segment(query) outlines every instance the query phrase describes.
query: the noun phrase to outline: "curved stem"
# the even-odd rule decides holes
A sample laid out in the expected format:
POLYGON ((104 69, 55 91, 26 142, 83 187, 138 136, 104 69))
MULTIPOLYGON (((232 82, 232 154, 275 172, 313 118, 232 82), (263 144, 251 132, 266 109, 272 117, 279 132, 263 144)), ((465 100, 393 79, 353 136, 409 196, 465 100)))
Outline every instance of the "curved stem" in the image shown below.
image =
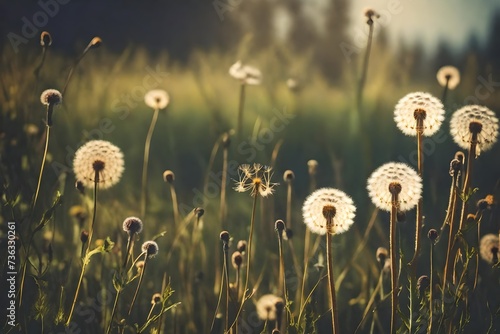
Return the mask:
MULTIPOLYGON (((447 216, 447 220, 445 220, 445 223, 448 222, 449 226, 448 242, 447 246, 447 250, 445 264, 443 274, 443 283, 442 287, 444 296, 446 285, 447 280, 450 274, 449 271, 450 265, 451 253, 453 241, 454 229, 454 225, 456 206, 457 193, 456 193, 458 185, 458 174, 454 172, 452 176, 452 182, 450 192, 450 202, 448 208, 447 216)), ((444 312, 444 299, 443 297, 442 310, 444 312)))
MULTIPOLYGON (((332 246, 332 237, 331 233, 327 231, 326 236, 326 242, 327 264, 328 270, 327 272, 329 284, 330 299, 331 305, 332 327, 333 334, 339 334, 338 326, 338 322, 336 308, 336 302, 335 285, 333 271, 332 246)), ((332 225, 332 218, 328 218, 329 222, 327 222, 327 226, 332 225)))
POLYGON ((158 118, 159 110, 160 109, 156 108, 148 131, 145 143, 144 155, 143 164, 142 181, 141 194, 141 215, 144 216, 146 211, 146 201, 147 203, 146 194, 147 178, 149 157, 150 149, 150 145, 153 132, 158 118))
POLYGON ((46 135, 45 146, 41 165, 36 191, 34 197, 32 209, 32 216, 33 218, 35 208, 39 194, 39 192, 41 185, 42 177, 46 160, 48 150, 49 142, 50 130, 50 126, 46 125, 46 135))

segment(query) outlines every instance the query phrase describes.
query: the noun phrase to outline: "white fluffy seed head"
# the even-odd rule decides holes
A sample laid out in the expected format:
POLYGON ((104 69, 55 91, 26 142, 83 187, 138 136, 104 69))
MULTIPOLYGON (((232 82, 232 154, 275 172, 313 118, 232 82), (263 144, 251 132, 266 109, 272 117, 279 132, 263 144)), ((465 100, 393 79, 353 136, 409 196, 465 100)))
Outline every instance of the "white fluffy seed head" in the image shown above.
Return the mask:
POLYGON ((417 136, 417 121, 415 117, 415 113, 417 110, 421 110, 425 112, 425 117, 423 121, 423 136, 431 136, 438 131, 444 119, 444 107, 440 100, 428 93, 422 92, 413 92, 401 98, 395 107, 394 114, 394 119, 398 128, 406 135, 413 136, 417 136))
POLYGON ((237 61, 236 63, 231 66, 229 70, 229 74, 234 78, 242 82, 242 84, 255 85, 259 85, 262 80, 262 74, 260 70, 252 66, 244 65, 241 61, 237 61))
POLYGON ((450 132, 454 140, 461 148, 466 150, 469 149, 472 137, 470 126, 471 122, 481 123, 481 130, 478 134, 477 139, 477 155, 481 152, 490 149, 497 140, 499 127, 499 122, 494 112, 486 107, 477 105, 467 105, 454 112, 450 121, 450 132))
POLYGON ((266 294, 259 298, 256 304, 256 308, 259 319, 266 321, 267 320, 271 321, 276 320, 277 313, 276 306, 276 302, 283 302, 282 298, 279 297, 272 294, 266 294))
POLYGON ((40 97, 40 100, 42 104, 47 105, 52 105, 54 106, 60 104, 62 101, 62 95, 58 90, 54 89, 48 89, 44 91, 43 91, 40 97))
POLYGON ((75 154, 73 165, 73 169, 77 180, 81 181, 86 188, 94 188, 96 170, 98 174, 98 184, 99 188, 104 189, 108 188, 114 185, 119 181, 124 170, 124 165, 123 154, 119 148, 107 141, 101 140, 92 140, 80 147, 75 154))
POLYGON ((352 199, 342 191, 332 188, 321 188, 309 195, 305 201, 302 209, 304 222, 311 231, 318 234, 323 235, 327 233, 336 234, 342 233, 348 230, 354 221, 356 207, 355 207, 352 199), (327 226, 327 218, 325 218, 325 208, 334 208, 335 213, 332 219, 332 226, 327 226))
POLYGON ((392 205, 392 195, 389 190, 390 183, 399 183, 401 186, 401 191, 398 195, 399 202, 398 207, 399 211, 407 211, 413 208, 418 202, 421 196, 422 188, 422 181, 415 170, 403 163, 390 162, 383 165, 374 171, 368 179, 367 186, 370 198, 375 205, 382 210, 391 211, 392 205))
POLYGON ((157 255, 159 250, 158 244, 154 241, 147 241, 143 243, 141 248, 142 252, 146 253, 149 258, 151 258, 157 255))
POLYGON ((436 75, 438 83, 443 87, 447 86, 448 84, 448 89, 452 90, 456 88, 460 82, 460 73, 458 69, 456 67, 452 66, 442 66, 438 71, 436 75))
POLYGON ((496 253, 496 260, 498 260, 499 240, 499 236, 495 234, 486 234, 481 238, 479 247, 480 253, 481 258, 490 264, 494 264, 494 254, 496 253))
POLYGON ((168 94, 165 90, 159 89, 149 90, 145 95, 144 100, 146 105, 154 109, 162 109, 166 108, 168 104, 170 99, 168 94))

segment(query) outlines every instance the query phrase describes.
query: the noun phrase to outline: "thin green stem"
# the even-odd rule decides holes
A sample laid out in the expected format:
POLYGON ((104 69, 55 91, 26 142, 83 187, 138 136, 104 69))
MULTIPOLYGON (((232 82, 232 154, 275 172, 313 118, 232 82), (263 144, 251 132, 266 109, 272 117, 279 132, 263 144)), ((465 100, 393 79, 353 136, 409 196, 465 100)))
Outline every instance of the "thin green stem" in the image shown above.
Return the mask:
POLYGON ((131 250, 133 249, 134 239, 135 233, 130 233, 129 236, 127 243, 126 254, 122 269, 125 270, 128 263, 129 259, 131 255, 131 250))
POLYGON ((219 213, 220 221, 219 226, 221 230, 225 228, 226 208, 226 191, 227 179, 228 157, 228 148, 225 146, 223 149, 223 160, 222 177, 221 181, 220 204, 219 213))
POLYGON ((68 327, 71 321, 74 310, 77 300, 83 279, 84 274, 87 266, 90 261, 89 253, 94 229, 94 225, 96 218, 97 202, 97 198, 99 178, 99 172, 96 170, 94 180, 94 194, 93 213, 92 220, 90 225, 88 241, 87 247, 83 261, 81 271, 78 282, 71 308, 65 326, 68 327))
POLYGON ((237 132, 240 139, 242 135, 243 121, 244 106, 245 98, 245 86, 246 86, 243 82, 240 86, 240 91, 239 104, 238 113, 237 128, 237 132))
POLYGON ((128 315, 129 317, 131 313, 134 305, 143 280, 144 274, 146 270, 146 266, 148 261, 148 255, 146 251, 144 255, 145 256, 144 261, 144 266, 140 275, 138 284, 136 289, 132 300, 128 311, 128 315))
POLYGON ((158 107, 154 111, 153 117, 148 131, 145 143, 144 155, 143 164, 142 181, 141 194, 141 214, 143 218, 146 212, 147 196, 146 190, 147 188, 147 181, 148 167, 150 148, 151 140, 158 117, 159 111, 158 107))
POLYGON ((118 289, 115 298, 111 315, 108 326, 107 327, 106 334, 109 334, 111 330, 113 320, 117 307, 120 294, 122 290, 120 289, 118 289))
POLYGON ((368 67, 371 48, 373 37, 373 32, 374 28, 373 26, 373 22, 370 18, 369 24, 368 22, 369 28, 369 33, 367 41, 367 45, 363 63, 362 72, 359 82, 357 93, 357 97, 356 101, 358 109, 358 113, 361 108, 362 104, 363 93, 366 80, 368 67))

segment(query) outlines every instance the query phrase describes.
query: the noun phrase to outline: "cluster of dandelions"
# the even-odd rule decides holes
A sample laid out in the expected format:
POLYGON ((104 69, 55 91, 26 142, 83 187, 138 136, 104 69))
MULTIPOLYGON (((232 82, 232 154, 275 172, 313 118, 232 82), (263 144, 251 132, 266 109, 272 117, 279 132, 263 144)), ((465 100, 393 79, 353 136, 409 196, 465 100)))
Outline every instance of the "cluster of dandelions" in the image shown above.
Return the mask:
POLYGON ((258 196, 266 197, 272 194, 277 183, 271 183, 272 172, 272 168, 270 166, 266 166, 256 163, 252 165, 248 164, 241 165, 239 168, 239 179, 236 183, 234 190, 238 192, 243 192, 250 191, 251 196, 258 196))
POLYGON ((107 141, 101 140, 92 140, 83 145, 77 151, 73 163, 73 167, 76 178, 79 181, 86 187, 93 187, 96 182, 101 189, 106 189, 116 184, 120 179, 124 170, 124 161, 123 154, 119 148, 107 141))

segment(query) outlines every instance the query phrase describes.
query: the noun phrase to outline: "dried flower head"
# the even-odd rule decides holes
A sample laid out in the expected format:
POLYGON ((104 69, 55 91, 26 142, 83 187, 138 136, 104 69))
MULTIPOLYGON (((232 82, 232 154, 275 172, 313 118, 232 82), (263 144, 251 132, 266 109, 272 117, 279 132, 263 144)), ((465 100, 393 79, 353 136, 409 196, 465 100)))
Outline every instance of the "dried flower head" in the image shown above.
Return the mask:
POLYGON ((293 171, 291 170, 286 170, 283 175, 283 178, 285 182, 290 182, 294 180, 295 179, 295 175, 293 171))
POLYGON ((168 93, 164 90, 160 89, 153 89, 155 90, 151 90, 146 93, 144 98, 145 104, 151 108, 156 109, 162 109, 166 108, 169 103, 169 97, 168 93))
POLYGON ((497 140, 499 127, 498 119, 495 115, 495 113, 486 107, 477 105, 467 105, 454 112, 450 121, 450 132, 455 142, 463 149, 468 149, 473 138, 473 133, 477 134, 477 156, 482 151, 490 149, 497 140))
POLYGON ((233 189, 238 192, 242 192, 251 191, 251 196, 255 196, 259 195, 265 197, 272 194, 274 190, 274 188, 278 183, 271 183, 272 172, 272 168, 268 166, 264 166, 255 162, 253 165, 246 164, 239 166, 239 181, 236 182, 236 187, 233 189))
POLYGON ((90 48, 95 48, 99 47, 102 43, 102 39, 100 37, 96 36, 90 41, 87 47, 90 48))
POLYGON ((233 267, 236 269, 240 268, 242 264, 243 260, 242 254, 238 251, 233 252, 233 253, 231 258, 233 267))
POLYGON ((43 31, 40 36, 40 44, 42 47, 46 47, 51 46, 52 42, 52 38, 49 32, 45 31, 43 31))
POLYGON ((481 238, 480 243, 479 249, 480 253, 482 259, 491 264, 495 264, 498 260, 499 242, 499 236, 496 234, 486 234, 481 238))
POLYGON ((162 299, 162 297, 160 293, 154 293, 151 300, 151 304, 154 305, 160 303, 162 299))
POLYGON ((435 229, 430 229, 428 232, 428 236, 429 240, 433 243, 435 242, 439 235, 438 231, 435 229))
POLYGON ((171 184, 175 181, 175 173, 170 170, 166 170, 165 172, 164 170, 163 177, 164 181, 171 184))
POLYGON ((48 89, 43 91, 40 97, 40 99, 41 103, 48 106, 51 105, 53 106, 58 105, 62 102, 62 95, 58 90, 54 89, 48 89))
POLYGON ((372 202, 379 208, 386 211, 391 211, 392 205, 392 195, 389 189, 391 184, 397 183, 401 186, 401 190, 398 196, 398 210, 405 211, 412 209, 418 202, 421 196, 422 188, 422 181, 414 169, 403 163, 398 163, 390 162, 381 166, 372 173, 368 180, 367 188, 372 202))
POLYGON ((314 233, 323 235, 328 232, 332 234, 338 234, 347 231, 354 221, 355 213, 356 209, 351 198, 342 191, 332 188, 322 188, 315 191, 307 197, 303 205, 303 219, 308 228, 314 233), (331 220, 332 224, 327 226, 328 220, 331 220))
POLYGON ((460 73, 458 69, 456 67, 452 66, 442 66, 438 71, 436 76, 437 78, 438 83, 443 87, 448 87, 448 89, 452 90, 456 88, 460 82, 460 73))
POLYGON ((242 84, 255 85, 259 85, 262 80, 262 74, 260 70, 254 67, 248 65, 244 65, 241 61, 237 61, 236 63, 231 66, 229 70, 229 74, 234 78, 241 81, 242 84))
POLYGON ((155 241, 147 241, 143 243, 141 248, 142 252, 146 253, 149 258, 156 256, 159 250, 158 245, 155 241))
POLYGON ((276 320, 277 311, 276 308, 276 303, 283 300, 279 297, 272 294, 266 294, 259 298, 256 305, 256 309, 258 314, 259 319, 271 321, 276 320))
POLYGON ((223 231, 220 233, 220 237, 221 241, 225 244, 228 244, 230 240, 230 235, 228 231, 223 231))
POLYGON ((312 159, 307 162, 308 168, 308 173, 311 175, 315 175, 317 171, 318 162, 315 160, 312 159))
POLYGON ((77 151, 73 163, 73 168, 77 179, 86 187, 93 187, 96 181, 101 189, 105 189, 115 185, 120 179, 124 169, 124 165, 123 154, 119 148, 107 141, 101 140, 92 140, 83 145, 77 151))
POLYGON ((370 24, 374 23, 373 22, 373 18, 379 18, 380 16, 374 9, 370 8, 365 8, 363 12, 364 16, 368 19, 367 23, 370 24))
POLYGON ((123 225, 123 230, 129 234, 129 235, 138 234, 142 232, 143 228, 143 223, 140 218, 134 217, 129 217, 124 220, 123 225))
POLYGON ((411 136, 417 136, 417 119, 422 118, 422 134, 425 136, 431 136, 438 131, 444 119, 444 107, 440 100, 428 93, 420 92, 417 92, 408 94, 398 101, 394 111, 394 118, 398 128, 405 134, 411 136))
POLYGON ((237 244, 237 249, 240 253, 244 253, 246 251, 247 245, 247 241, 245 240, 239 240, 237 244))

